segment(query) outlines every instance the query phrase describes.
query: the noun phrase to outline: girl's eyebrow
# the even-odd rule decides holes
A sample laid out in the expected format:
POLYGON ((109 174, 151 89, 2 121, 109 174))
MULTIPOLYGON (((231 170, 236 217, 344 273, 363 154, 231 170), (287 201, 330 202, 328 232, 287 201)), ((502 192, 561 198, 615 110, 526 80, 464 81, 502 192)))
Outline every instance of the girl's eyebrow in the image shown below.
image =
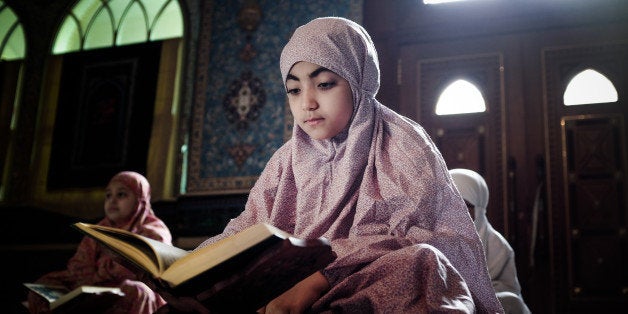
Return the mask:
MULTIPOLYGON (((308 75, 309 78, 313 78, 319 75, 320 73, 325 72, 330 72, 334 73, 332 71, 324 67, 319 67, 308 75)), ((300 81, 300 79, 292 74, 288 73, 290 74, 287 74, 286 81, 291 80, 300 81)))
POLYGON ((332 71, 324 67, 319 67, 308 75, 308 77, 313 78, 319 75, 320 73, 325 72, 332 72, 332 71))

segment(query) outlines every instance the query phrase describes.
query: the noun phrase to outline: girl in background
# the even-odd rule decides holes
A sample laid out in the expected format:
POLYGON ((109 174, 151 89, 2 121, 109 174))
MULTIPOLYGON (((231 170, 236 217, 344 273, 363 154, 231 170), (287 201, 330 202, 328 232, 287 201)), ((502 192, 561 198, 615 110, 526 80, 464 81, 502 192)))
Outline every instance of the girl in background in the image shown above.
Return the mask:
POLYGON ((474 221, 474 224, 482 242, 486 256, 488 270, 494 290, 506 313, 521 313, 528 314, 530 311, 523 300, 517 274, 514 251, 508 242, 499 232, 494 229, 488 220, 486 214, 489 198, 489 189, 483 177, 476 172, 468 169, 451 169, 450 173, 456 186, 465 202, 474 221))
MULTIPOLYGON (((119 287, 125 295, 108 309, 103 309, 102 313, 128 313, 147 314, 152 313, 166 303, 162 298, 142 282, 137 280, 135 273, 114 261, 113 257, 91 238, 85 236, 79 245, 75 254, 67 263, 67 269, 48 273, 36 281, 38 283, 64 286, 71 290, 83 285, 119 287)), ((169 229, 153 212, 150 202, 150 186, 146 178, 137 172, 125 171, 117 174, 111 179, 106 188, 104 207, 105 218, 100 221, 99 225, 118 228, 133 232, 171 245, 172 238, 169 229)), ((29 309, 31 313, 44 313, 49 312, 48 303, 32 291, 28 296, 29 309)))

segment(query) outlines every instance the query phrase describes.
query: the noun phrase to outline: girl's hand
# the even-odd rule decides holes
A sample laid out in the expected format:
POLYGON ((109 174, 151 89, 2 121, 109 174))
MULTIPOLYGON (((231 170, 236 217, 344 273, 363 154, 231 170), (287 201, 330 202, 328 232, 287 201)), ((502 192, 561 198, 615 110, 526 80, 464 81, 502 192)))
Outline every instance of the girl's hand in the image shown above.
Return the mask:
POLYGON ((260 314, 271 313, 302 313, 313 305, 320 297, 323 293, 329 289, 329 284, 326 278, 320 272, 316 272, 300 282, 270 302, 264 307, 256 311, 260 314))
POLYGON ((167 304, 159 308, 154 314, 175 313, 192 313, 208 314, 212 313, 199 302, 199 301, 192 297, 176 297, 166 292, 159 292, 160 295, 166 300, 167 304))
POLYGON ((208 314, 211 312, 206 308, 197 300, 193 297, 181 297, 175 296, 168 292, 161 284, 151 277, 142 272, 142 273, 138 275, 139 280, 143 282, 154 291, 158 293, 167 303, 167 304, 161 307, 155 312, 156 314, 171 313, 187 313, 185 312, 194 313, 208 314))

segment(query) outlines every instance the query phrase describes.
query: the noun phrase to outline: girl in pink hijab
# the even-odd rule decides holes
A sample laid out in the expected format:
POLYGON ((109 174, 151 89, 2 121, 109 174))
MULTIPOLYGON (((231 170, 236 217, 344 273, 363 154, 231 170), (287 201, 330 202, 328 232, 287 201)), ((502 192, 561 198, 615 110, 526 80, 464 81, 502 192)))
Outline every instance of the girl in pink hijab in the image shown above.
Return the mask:
MULTIPOLYGON (((120 287, 125 296, 103 312, 108 313, 127 313, 150 314, 166 303, 161 297, 139 280, 133 272, 114 261, 113 257, 91 238, 84 237, 75 254, 69 261, 66 270, 52 272, 41 277, 37 282, 46 284, 61 285, 71 289, 84 285, 90 285, 120 287)), ((137 172, 125 171, 117 174, 112 178, 106 188, 106 193, 104 205, 105 218, 100 221, 99 225, 121 228, 171 245, 172 238, 169 229, 153 212, 150 202, 150 186, 146 178, 137 172)), ((42 313, 49 312, 48 306, 42 298, 31 292, 28 296, 29 310, 33 313, 42 313)))
POLYGON ((258 222, 266 222, 302 238, 328 238, 337 257, 331 264, 302 281, 258 311, 262 313, 290 312, 415 313, 437 312, 494 313, 502 311, 490 284, 481 243, 462 199, 453 185, 442 157, 422 127, 379 103, 375 98, 379 85, 379 68, 376 50, 370 37, 360 25, 343 18, 328 17, 316 19, 298 28, 283 50, 280 61, 280 69, 295 123, 292 136, 271 158, 251 191, 244 211, 229 223, 221 234, 208 239, 203 246, 233 234, 258 222))

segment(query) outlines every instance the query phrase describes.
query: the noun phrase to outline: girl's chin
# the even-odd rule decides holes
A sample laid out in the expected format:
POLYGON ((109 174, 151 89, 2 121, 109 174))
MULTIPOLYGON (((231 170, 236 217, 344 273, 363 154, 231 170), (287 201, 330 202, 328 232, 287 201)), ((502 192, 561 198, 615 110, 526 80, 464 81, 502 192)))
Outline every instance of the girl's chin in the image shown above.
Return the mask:
POLYGON ((306 132, 310 138, 311 138, 315 140, 322 140, 331 138, 326 132, 322 132, 319 130, 311 130, 308 132, 306 132))
POLYGON ((128 219, 123 218, 118 215, 107 215, 107 217, 111 223, 115 226, 121 226, 125 224, 128 220, 128 219))

